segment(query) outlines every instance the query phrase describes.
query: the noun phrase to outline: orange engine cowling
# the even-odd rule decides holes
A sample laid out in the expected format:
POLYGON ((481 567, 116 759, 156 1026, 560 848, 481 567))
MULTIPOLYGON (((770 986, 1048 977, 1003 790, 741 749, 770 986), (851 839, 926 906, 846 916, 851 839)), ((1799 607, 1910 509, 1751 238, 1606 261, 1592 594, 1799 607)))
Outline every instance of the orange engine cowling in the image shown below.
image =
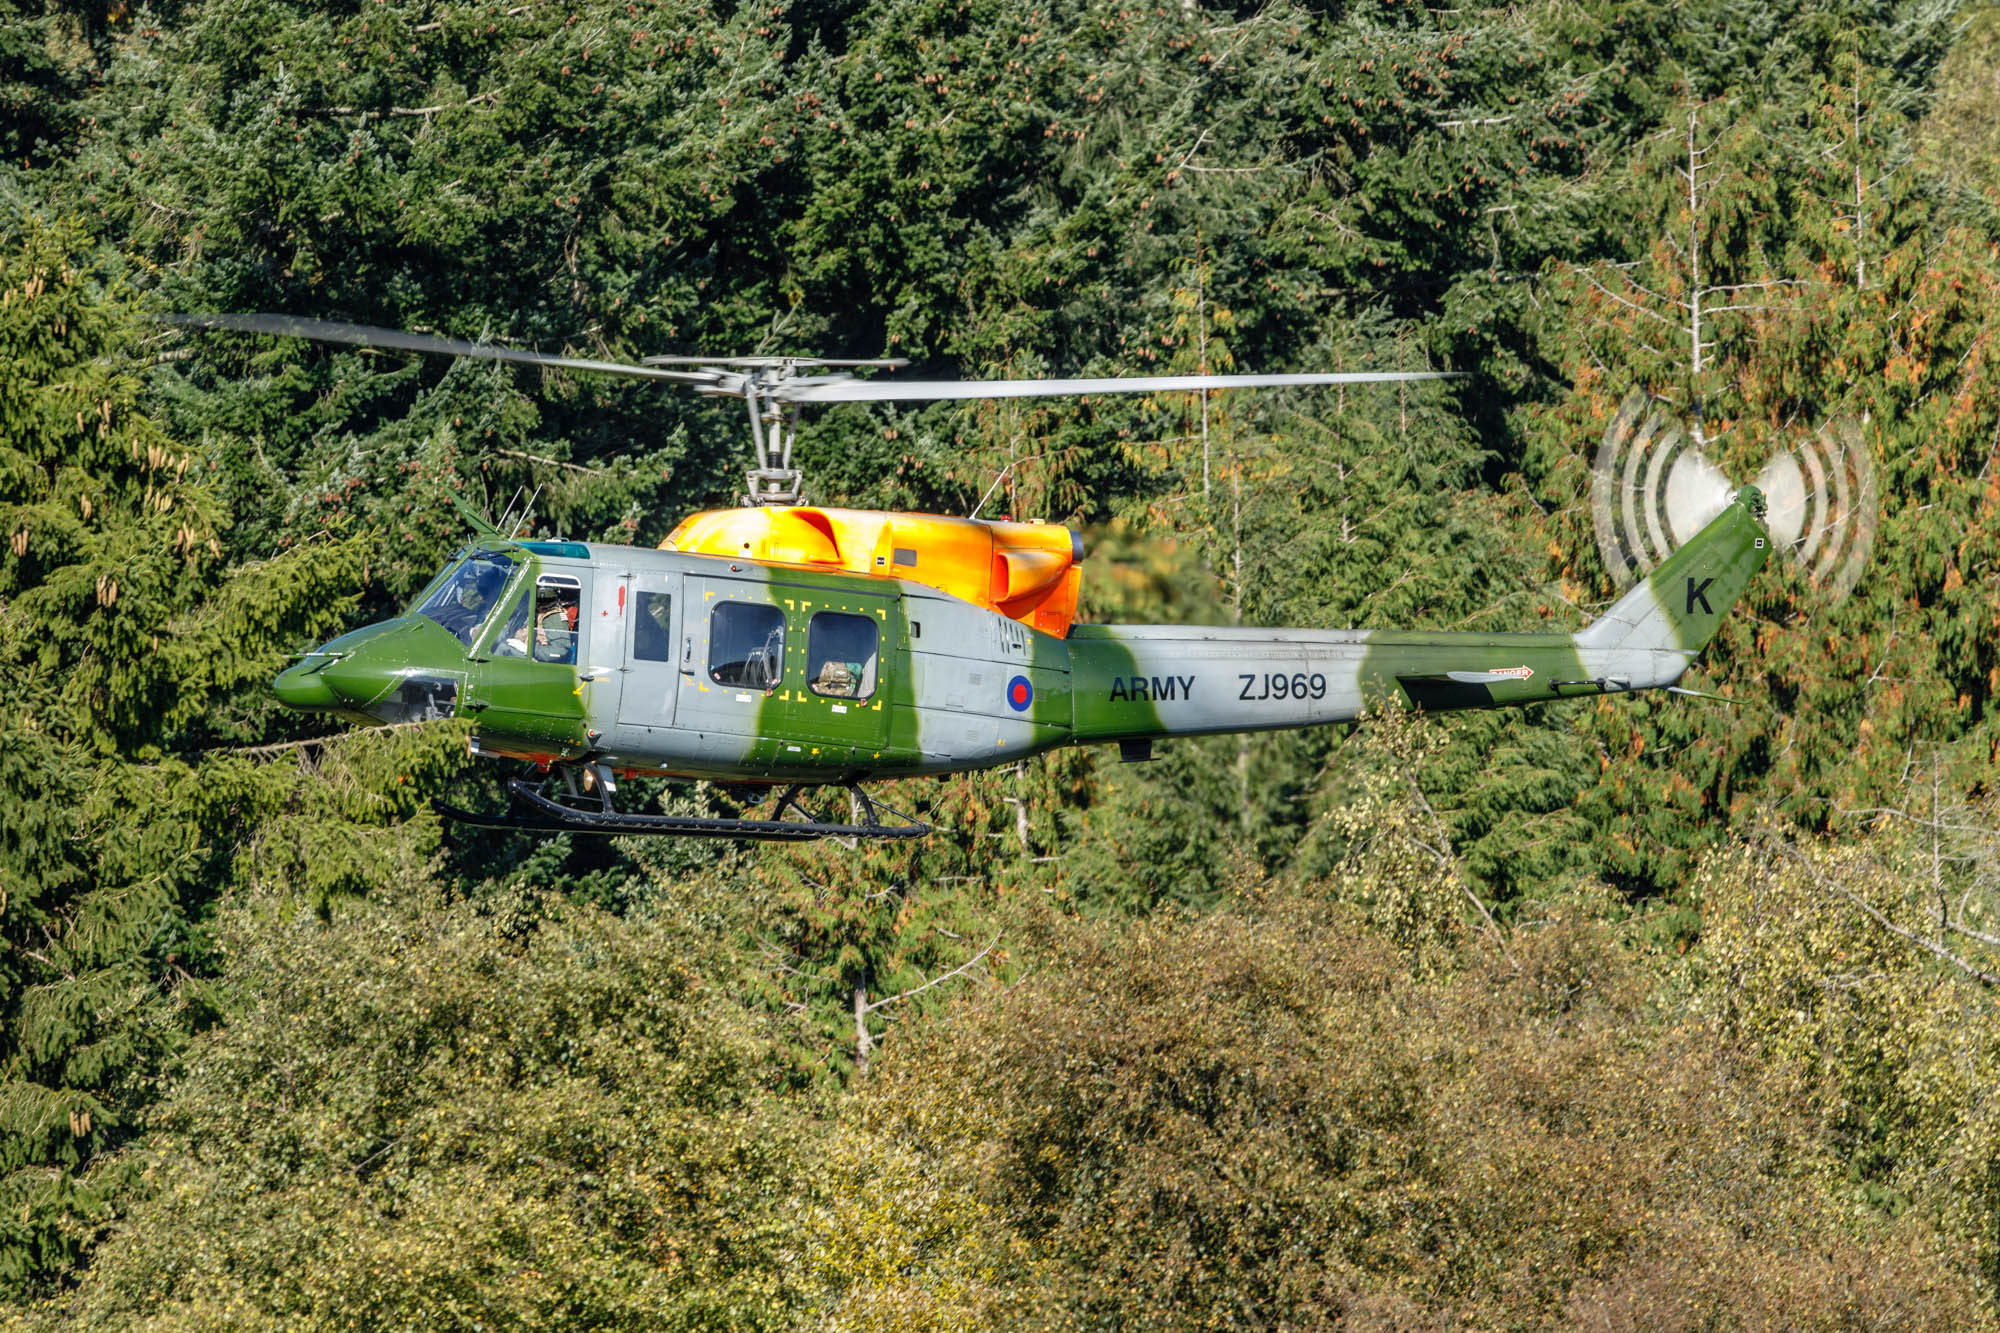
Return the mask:
POLYGON ((1061 525, 968 519, 947 516, 813 507, 747 507, 699 512, 682 520, 661 545, 662 549, 745 558, 761 563, 831 570, 918 582, 992 609, 1050 634, 1065 637, 1074 617, 1081 578, 1082 546, 1078 535, 1061 525))

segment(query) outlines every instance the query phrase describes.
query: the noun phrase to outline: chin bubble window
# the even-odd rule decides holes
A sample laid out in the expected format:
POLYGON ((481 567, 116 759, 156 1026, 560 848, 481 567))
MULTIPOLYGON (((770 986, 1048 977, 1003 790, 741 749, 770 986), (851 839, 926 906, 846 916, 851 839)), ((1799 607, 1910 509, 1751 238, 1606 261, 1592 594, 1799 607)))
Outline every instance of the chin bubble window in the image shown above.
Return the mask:
POLYGON ((870 617, 836 612, 815 613, 809 624, 807 678, 813 693, 826 697, 866 699, 875 692, 879 637, 878 624, 870 617))
POLYGON ((763 690, 774 689, 782 678, 785 631, 784 615, 777 607, 743 602, 725 602, 716 606, 711 614, 709 668, 711 679, 723 685, 763 690))

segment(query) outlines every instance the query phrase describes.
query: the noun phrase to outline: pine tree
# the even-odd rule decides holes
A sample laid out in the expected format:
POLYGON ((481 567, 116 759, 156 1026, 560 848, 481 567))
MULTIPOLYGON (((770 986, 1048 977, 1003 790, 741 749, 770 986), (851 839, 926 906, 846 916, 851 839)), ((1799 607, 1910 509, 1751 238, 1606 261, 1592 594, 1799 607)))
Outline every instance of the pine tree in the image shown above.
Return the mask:
POLYGON ((931 824, 938 830, 925 839, 904 843, 760 848, 717 870, 755 905, 759 919, 743 952, 756 1003, 771 1015, 805 1078, 866 1076, 885 1038, 904 1022, 993 977, 1006 975, 1043 890, 1055 880, 1063 842, 1051 810, 1075 798, 1081 757, 1063 754, 1047 761, 946 779, 941 789, 927 781, 890 784, 875 794, 931 824))
POLYGON ((244 782, 246 760, 216 766, 189 759, 209 707, 274 675, 288 650, 334 628, 349 607, 361 549, 355 541, 325 542, 263 565, 230 569, 219 556, 227 514, 215 497, 206 461, 158 429, 140 410, 131 298, 71 225, 28 217, 0 260, 0 446, 0 667, 10 698, 0 729, 0 1069, 0 1287, 19 1292, 72 1264, 124 1181, 120 1168, 92 1172, 91 1162, 132 1134, 137 1114, 155 1093, 163 1059, 206 1010, 198 975, 210 965, 200 921, 252 812, 284 803, 287 780, 244 782))

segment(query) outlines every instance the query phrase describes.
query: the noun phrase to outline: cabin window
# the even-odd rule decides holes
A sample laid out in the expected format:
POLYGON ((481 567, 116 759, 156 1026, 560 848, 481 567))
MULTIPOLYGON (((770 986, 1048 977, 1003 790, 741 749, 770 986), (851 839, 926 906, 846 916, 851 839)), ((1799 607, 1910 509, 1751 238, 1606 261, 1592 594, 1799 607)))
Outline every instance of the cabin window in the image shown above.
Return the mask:
POLYGON ((636 660, 666 662, 674 659, 671 635, 671 594, 640 591, 635 596, 633 656, 636 660))
POLYGON ((713 681, 724 685, 767 690, 775 688, 782 678, 785 631, 784 615, 777 607, 743 602, 725 602, 716 606, 711 615, 709 672, 713 681))
POLYGON ((873 695, 876 685, 879 633, 876 621, 869 616, 823 611, 812 616, 808 629, 808 681, 814 694, 830 697, 864 699, 873 695))
POLYGON ((515 558, 501 552, 481 552, 468 557, 434 583, 431 589, 414 609, 413 614, 430 619, 455 636, 467 647, 471 647, 478 629, 492 614, 505 585, 514 572, 515 558))
POLYGON ((535 591, 535 609, 528 642, 529 653, 535 661, 572 665, 576 663, 581 591, 580 583, 572 577, 552 575, 539 579, 535 591))

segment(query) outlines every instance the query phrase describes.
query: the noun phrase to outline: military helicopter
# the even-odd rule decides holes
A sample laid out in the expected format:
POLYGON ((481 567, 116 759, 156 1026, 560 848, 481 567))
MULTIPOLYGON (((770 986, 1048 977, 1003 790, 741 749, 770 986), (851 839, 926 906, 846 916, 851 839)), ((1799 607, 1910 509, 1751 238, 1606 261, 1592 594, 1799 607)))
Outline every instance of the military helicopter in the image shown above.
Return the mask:
POLYGON ((852 374, 907 363, 782 357, 654 357, 637 364, 586 360, 358 325, 277 315, 174 317, 179 324, 651 379, 744 400, 757 456, 742 507, 688 515, 657 549, 561 540, 515 540, 467 509, 478 534, 397 617, 344 634, 306 653, 272 682, 285 705, 371 724, 457 716, 472 718, 471 753, 529 764, 508 786, 515 808, 493 815, 433 802, 448 818, 495 828, 784 840, 917 837, 931 829, 869 797, 863 782, 998 766, 1068 745, 1116 744, 1124 761, 1147 760, 1157 738, 1314 726, 1355 720, 1369 701, 1393 695, 1427 711, 1485 708, 1674 686, 1767 557, 1763 494, 1750 485, 1596 620, 1573 634, 1075 624, 1084 553, 1079 535, 1060 525, 809 506, 791 459, 796 407, 808 404, 1161 392, 1442 378, 1440 372, 1182 376, 915 383, 852 374), (764 818, 715 818, 621 812, 613 802, 621 781, 638 775, 768 786, 774 794, 764 818), (850 794, 847 819, 820 818, 806 793, 829 786, 850 794))

